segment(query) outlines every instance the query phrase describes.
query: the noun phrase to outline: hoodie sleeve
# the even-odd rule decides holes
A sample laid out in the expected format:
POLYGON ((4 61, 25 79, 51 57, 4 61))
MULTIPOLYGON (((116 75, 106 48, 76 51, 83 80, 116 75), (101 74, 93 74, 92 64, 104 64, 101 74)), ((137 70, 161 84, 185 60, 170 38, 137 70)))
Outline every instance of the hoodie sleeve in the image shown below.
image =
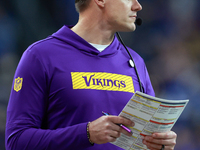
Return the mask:
POLYGON ((45 117, 48 106, 48 86, 49 82, 47 78, 48 74, 46 70, 40 61, 34 53, 29 49, 23 55, 19 63, 15 74, 12 88, 8 106, 7 111, 6 131, 5 140, 6 150, 27 150, 44 149, 53 150, 57 149, 61 150, 72 149, 82 149, 91 146, 87 138, 87 133, 86 129, 87 123, 83 123, 63 128, 59 128, 54 130, 46 129, 42 129, 42 124, 45 117))
POLYGON ((143 58, 137 53, 133 50, 129 48, 129 49, 134 60, 136 65, 135 67, 137 68, 140 79, 143 87, 144 93, 149 94, 147 95, 155 96, 155 94, 150 78, 145 62, 143 58))
POLYGON ((151 95, 151 96, 155 96, 155 93, 152 85, 151 82, 148 71, 147 70, 146 66, 144 67, 145 77, 145 82, 146 80, 145 85, 146 89, 145 87, 145 93, 151 95))

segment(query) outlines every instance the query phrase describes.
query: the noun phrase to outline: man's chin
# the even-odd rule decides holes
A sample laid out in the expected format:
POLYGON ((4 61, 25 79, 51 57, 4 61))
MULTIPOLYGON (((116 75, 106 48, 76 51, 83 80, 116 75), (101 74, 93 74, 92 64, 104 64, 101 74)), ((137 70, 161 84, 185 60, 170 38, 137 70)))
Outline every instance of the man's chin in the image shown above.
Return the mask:
POLYGON ((123 32, 132 32, 136 30, 136 26, 128 28, 123 32))
POLYGON ((132 32, 136 30, 136 26, 137 25, 133 24, 129 26, 123 26, 125 27, 120 26, 122 27, 117 31, 120 32, 132 32))

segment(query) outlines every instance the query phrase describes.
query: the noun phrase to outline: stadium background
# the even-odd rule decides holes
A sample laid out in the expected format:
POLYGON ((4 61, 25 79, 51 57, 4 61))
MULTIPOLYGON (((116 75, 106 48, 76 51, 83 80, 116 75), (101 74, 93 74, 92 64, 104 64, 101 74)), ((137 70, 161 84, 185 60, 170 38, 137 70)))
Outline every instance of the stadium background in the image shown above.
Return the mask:
MULTIPOLYGON (((139 0, 143 7, 142 11, 138 13, 139 17, 143 18, 143 25, 137 29, 134 33, 121 33, 126 44, 140 54, 145 60, 156 94, 156 96, 169 99, 189 99, 191 100, 173 129, 178 134, 177 143, 175 150, 198 150, 200 146, 200 102, 199 98, 200 94, 200 8, 200 0, 169 0, 165 1, 157 0, 139 0)), ((6 109, 9 97, 13 77, 16 67, 23 52, 29 45, 36 41, 44 38, 53 33, 65 24, 73 25, 77 22, 78 16, 74 7, 74 0, 0 0, 0 150, 4 150, 4 142, 6 114, 6 109)))

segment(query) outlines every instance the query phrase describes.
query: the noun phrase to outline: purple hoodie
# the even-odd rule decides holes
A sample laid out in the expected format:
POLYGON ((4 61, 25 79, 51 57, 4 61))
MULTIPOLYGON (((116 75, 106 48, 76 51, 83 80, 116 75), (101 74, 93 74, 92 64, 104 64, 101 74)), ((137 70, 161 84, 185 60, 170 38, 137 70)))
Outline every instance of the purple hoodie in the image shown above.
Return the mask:
MULTIPOLYGON (((25 51, 19 63, 15 74, 9 102, 7 110, 6 137, 6 149, 9 150, 56 150, 54 149, 63 150, 122 150, 111 143, 91 146, 88 140, 86 130, 87 123, 96 119, 102 116, 102 111, 106 111, 113 115, 118 115, 129 100, 135 91, 139 90, 139 86, 138 79, 133 68, 131 68, 128 62, 130 58, 121 43, 115 38, 110 46, 109 46, 102 52, 100 52, 83 39, 73 32, 67 26, 63 26, 61 29, 49 37, 33 44, 25 51)), ((135 61, 138 71, 145 93, 154 96, 154 93, 144 61, 137 53, 129 49, 135 61)))

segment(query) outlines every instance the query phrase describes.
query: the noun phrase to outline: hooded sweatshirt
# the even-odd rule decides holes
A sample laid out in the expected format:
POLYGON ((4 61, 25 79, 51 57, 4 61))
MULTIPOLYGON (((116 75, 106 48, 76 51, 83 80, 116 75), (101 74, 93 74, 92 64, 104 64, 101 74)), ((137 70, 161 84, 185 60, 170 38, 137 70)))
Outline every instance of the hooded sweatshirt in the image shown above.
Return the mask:
MULTIPOLYGON (((60 30, 43 40, 37 42, 28 47, 22 56, 15 73, 7 111, 6 134, 6 149, 9 150, 56 150, 54 149, 63 150, 122 150, 122 149, 110 143, 102 144, 97 144, 91 145, 87 136, 87 122, 93 121, 102 116, 102 111, 108 112, 113 115, 118 115, 135 92, 140 90, 138 79, 134 69, 130 66, 128 62, 130 58, 125 49, 115 36, 113 41, 104 51, 100 52, 90 44, 71 30, 68 26, 63 26, 60 30)), ((136 52, 128 48, 135 62, 141 81, 145 93, 154 96, 154 93, 144 61, 136 52)))

